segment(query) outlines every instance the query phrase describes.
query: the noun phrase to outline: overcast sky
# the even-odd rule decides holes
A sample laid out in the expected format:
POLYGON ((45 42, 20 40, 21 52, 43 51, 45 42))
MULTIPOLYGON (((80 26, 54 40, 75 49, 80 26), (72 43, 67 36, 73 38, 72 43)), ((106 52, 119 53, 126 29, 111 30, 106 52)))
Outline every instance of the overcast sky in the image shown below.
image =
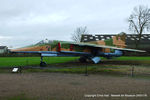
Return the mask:
POLYGON ((63 40, 70 41, 71 39, 71 35, 77 27, 84 26, 82 27, 87 26, 87 28, 90 34, 101 33, 112 33, 117 34, 115 33, 123 32, 130 33, 128 30, 128 26, 127 19, 131 13, 134 7, 140 5, 145 5, 149 7, 150 7, 150 0, 0 0, 0 45, 3 45, 17 47, 33 44, 39 42, 39 41, 48 38, 46 39, 53 40, 63 40))

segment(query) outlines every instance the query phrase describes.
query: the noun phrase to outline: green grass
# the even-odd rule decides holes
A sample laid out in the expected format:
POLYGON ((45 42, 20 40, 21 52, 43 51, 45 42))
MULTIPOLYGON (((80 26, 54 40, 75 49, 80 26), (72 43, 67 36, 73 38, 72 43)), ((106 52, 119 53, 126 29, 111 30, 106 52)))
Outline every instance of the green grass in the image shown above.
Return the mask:
POLYGON ((138 57, 132 56, 128 57, 130 56, 127 56, 123 57, 118 57, 111 60, 115 60, 120 61, 118 60, 123 61, 132 61, 130 60, 135 61, 140 61, 149 60, 150 62, 150 57, 138 57))
MULTIPOLYGON (((0 67, 7 67, 22 66, 38 66, 40 62, 40 57, 0 57, 0 67)), ((146 64, 150 64, 150 57, 121 57, 110 59, 106 59, 102 57, 102 60, 115 61, 129 61, 133 63, 133 61, 137 61, 134 63, 140 63, 140 64, 144 63, 146 64)), ((80 57, 44 57, 44 61, 48 64, 52 64, 63 63, 71 61, 74 61, 78 59, 80 57)))
MULTIPOLYGON (((113 73, 119 72, 119 73, 123 72, 128 71, 131 69, 131 66, 125 65, 101 65, 103 66, 95 65, 89 65, 91 66, 87 66, 87 69, 89 73, 96 73, 100 72, 100 73, 102 72, 107 73, 111 73, 115 72, 113 73)), ((78 66, 71 68, 64 68, 66 67, 60 68, 55 68, 53 69, 54 68, 44 69, 26 69, 22 71, 27 72, 56 72, 71 73, 84 73, 86 68, 86 67, 82 65, 83 66, 78 66)), ((145 68, 145 66, 144 67, 142 66, 140 67, 145 68)), ((150 69, 149 67, 148 69, 150 69)), ((147 69, 143 69, 145 70, 147 69)))
MULTIPOLYGON (((99 74, 112 75, 123 76, 121 75, 126 76, 131 76, 131 74, 132 66, 126 65, 101 65, 103 66, 95 65, 90 65, 92 66, 87 66, 88 73, 91 74, 99 74)), ((23 73, 34 72, 52 72, 67 73, 77 73, 81 74, 85 73, 85 68, 86 70, 85 66, 79 66, 71 68, 67 68, 63 67, 65 68, 51 69, 52 68, 48 69, 27 69, 23 70, 23 73)), ((141 77, 145 77, 150 79, 149 72, 150 74, 150 68, 145 66, 134 66, 134 74, 137 78, 139 76, 141 77)))
MULTIPOLYGON (((138 75, 142 76, 146 75, 146 78, 148 74, 149 76, 150 70, 150 66, 149 68, 150 62, 150 57, 120 57, 118 58, 108 59, 108 62, 104 60, 107 60, 103 58, 102 57, 102 61, 105 61, 105 63, 95 64, 91 64, 93 63, 86 64, 88 67, 88 73, 94 73, 98 74, 98 73, 102 74, 120 75, 130 75, 131 71, 131 69, 134 65, 135 69, 135 73, 138 75), (110 63, 109 61, 110 59, 110 63)), ((85 71, 85 64, 80 63, 78 64, 75 62, 63 64, 60 63, 63 63, 77 60, 79 58, 77 57, 44 57, 44 61, 48 62, 47 63, 47 64, 51 64, 55 66, 56 66, 56 68, 52 68, 36 69, 23 69, 23 73, 30 72, 54 72, 71 73, 84 73, 85 71)), ((0 57, 0 67, 4 67, 7 66, 11 68, 11 67, 18 66, 31 66, 31 65, 35 66, 35 65, 39 66, 40 58, 41 57, 0 57)), ((0 71, 0 73, 10 73, 11 71, 11 69, 5 69, 1 68, 0 71)))
MULTIPOLYGON (((55 72, 70 73, 84 73, 86 68, 84 67, 86 66, 79 66, 75 68, 67 68, 53 69, 28 69, 22 70, 25 72, 55 72)), ((96 66, 88 66, 87 69, 89 73, 93 73, 104 72, 108 73, 112 72, 116 72, 121 71, 121 70, 120 66, 118 69, 117 66, 108 66, 110 67, 106 66, 100 66, 102 67, 96 66)))
MULTIPOLYGON (((0 57, 0 67, 5 67, 5 66, 9 67, 18 66, 22 66, 35 65, 39 65, 40 61, 40 57, 0 57)), ((49 64, 62 63, 75 60, 79 58, 76 57, 45 57, 43 58, 46 63, 49 64)))

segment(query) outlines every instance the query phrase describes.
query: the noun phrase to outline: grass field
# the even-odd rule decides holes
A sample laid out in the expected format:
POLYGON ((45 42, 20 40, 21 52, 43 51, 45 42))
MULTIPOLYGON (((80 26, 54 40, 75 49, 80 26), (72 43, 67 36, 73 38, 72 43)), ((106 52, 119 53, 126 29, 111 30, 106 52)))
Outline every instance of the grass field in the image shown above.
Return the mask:
MULTIPOLYGON (((35 65, 33 66, 39 65, 40 61, 40 57, 0 57, 0 67, 6 67, 4 66, 8 67, 21 66, 30 66, 35 65)), ((77 57, 44 57, 44 61, 48 64, 61 63, 72 61, 78 59, 77 57)))
MULTIPOLYGON (((0 67, 7 67, 22 66, 38 66, 40 62, 40 57, 0 57, 0 67)), ((133 61, 138 61, 138 64, 140 61, 140 63, 144 62, 142 63, 146 63, 150 64, 150 57, 117 57, 119 58, 108 59, 102 58, 103 61, 132 61, 132 63, 134 63, 133 61)), ((80 57, 44 57, 44 61, 48 64, 50 64, 63 63, 77 60, 80 57)))
POLYGON ((130 57, 127 56, 125 57, 118 57, 112 60, 115 60, 120 61, 118 60, 123 61, 129 60, 128 61, 130 60, 135 61, 140 61, 149 60, 150 62, 150 57, 134 57, 130 56, 132 57, 128 56, 130 57))
MULTIPOLYGON (((117 57, 119 58, 109 59, 102 58, 102 62, 101 62, 98 64, 87 63, 86 65, 88 68, 88 73, 92 73, 109 74, 114 75, 112 74, 119 75, 130 75, 131 73, 131 69, 134 65, 135 69, 135 74, 139 75, 143 75, 150 76, 150 57, 117 57)), ((22 72, 54 72, 73 73, 84 73, 85 71, 85 64, 83 63, 78 62, 78 57, 44 57, 44 61, 50 65, 46 66, 49 68, 41 69, 38 68, 34 69, 30 68, 22 70, 24 71, 22 72), (54 65, 54 69, 53 67, 54 65)), ((41 57, 1 57, 0 60, 0 68, 4 68, 7 67, 12 68, 10 67, 27 66, 39 66, 40 58, 41 57)), ((8 72, 12 72, 9 70, 1 69, 0 71, 1 73, 8 72)))
MULTIPOLYGON (((40 62, 40 57, 0 57, 0 67, 6 67, 21 66, 38 66, 40 62)), ((119 58, 108 59, 102 58, 102 60, 107 61, 137 61, 141 63, 141 62, 145 63, 149 63, 150 65, 150 57, 117 57, 119 58)), ((48 64, 64 63, 66 62, 73 61, 77 60, 79 57, 44 57, 44 61, 48 64)))

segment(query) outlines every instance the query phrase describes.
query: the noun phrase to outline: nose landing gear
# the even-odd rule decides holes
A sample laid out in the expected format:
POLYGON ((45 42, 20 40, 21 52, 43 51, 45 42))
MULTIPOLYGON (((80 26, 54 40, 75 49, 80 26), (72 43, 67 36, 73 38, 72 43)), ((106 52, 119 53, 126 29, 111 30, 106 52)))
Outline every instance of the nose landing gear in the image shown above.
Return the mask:
POLYGON ((41 67, 45 67, 47 65, 46 62, 43 61, 43 56, 41 56, 41 60, 40 65, 41 67))

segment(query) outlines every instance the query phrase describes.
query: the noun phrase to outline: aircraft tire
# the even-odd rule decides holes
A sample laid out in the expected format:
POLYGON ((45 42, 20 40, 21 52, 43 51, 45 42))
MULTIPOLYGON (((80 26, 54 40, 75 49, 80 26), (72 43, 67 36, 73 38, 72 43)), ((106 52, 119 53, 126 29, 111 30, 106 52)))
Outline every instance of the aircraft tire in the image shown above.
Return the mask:
POLYGON ((40 66, 43 67, 45 67, 47 65, 46 62, 40 62, 40 66))

